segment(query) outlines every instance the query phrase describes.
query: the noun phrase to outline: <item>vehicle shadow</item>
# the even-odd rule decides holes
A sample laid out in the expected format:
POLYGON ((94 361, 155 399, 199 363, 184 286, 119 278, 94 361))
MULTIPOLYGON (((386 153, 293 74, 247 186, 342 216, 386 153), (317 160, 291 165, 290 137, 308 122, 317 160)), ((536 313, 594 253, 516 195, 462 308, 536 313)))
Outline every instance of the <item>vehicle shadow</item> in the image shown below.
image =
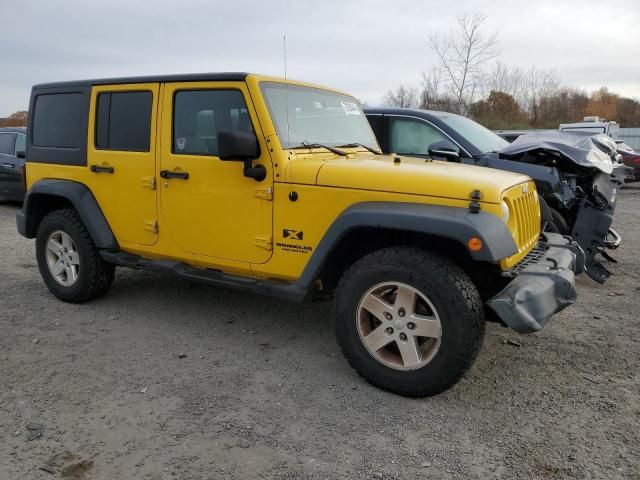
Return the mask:
POLYGON ((13 207, 17 209, 21 209, 23 205, 23 203, 19 201, 1 199, 0 197, 0 207, 7 207, 11 208, 13 207))
MULTIPOLYGON (((215 352, 231 368, 248 369, 264 377, 289 378, 291 388, 304 391, 309 396, 331 396, 360 388, 373 398, 397 397, 399 402, 416 402, 380 390, 368 384, 351 369, 339 350, 333 335, 333 302, 298 304, 202 284, 186 282, 180 278, 156 273, 119 269, 117 279, 112 289, 104 298, 92 303, 106 317, 116 317, 130 329, 134 327, 137 335, 179 339, 197 354, 215 352)), ((514 389, 539 389, 537 360, 529 356, 548 340, 540 337, 523 337, 496 324, 487 324, 485 343, 476 362, 462 382, 449 391, 431 399, 439 403, 454 398, 461 401, 477 399, 481 392, 484 401, 491 405, 500 402, 504 392, 486 385, 512 385, 514 389), (506 341, 514 337, 519 344, 529 343, 532 347, 516 349, 506 341)), ((553 350, 558 358, 547 355, 547 360, 561 366, 572 353, 568 350, 553 350)))

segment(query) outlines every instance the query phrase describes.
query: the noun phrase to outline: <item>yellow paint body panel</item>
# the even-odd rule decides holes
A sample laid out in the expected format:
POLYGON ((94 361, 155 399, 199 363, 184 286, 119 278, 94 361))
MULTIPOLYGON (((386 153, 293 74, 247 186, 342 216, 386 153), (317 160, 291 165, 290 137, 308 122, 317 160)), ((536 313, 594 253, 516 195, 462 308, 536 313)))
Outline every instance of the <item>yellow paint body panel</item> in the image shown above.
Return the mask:
MULTIPOLYGON (((518 253, 500 262, 501 269, 508 270, 529 252, 537 240, 540 227, 540 215, 535 185, 527 176, 496 170, 459 164, 402 157, 398 164, 392 156, 375 156, 361 148, 346 148, 348 157, 339 157, 321 148, 294 150, 283 149, 260 90, 260 81, 281 82, 277 78, 249 75, 244 82, 197 82, 132 85, 103 85, 92 87, 89 127, 87 167, 66 166, 37 163, 37 159, 29 159, 27 178, 29 186, 41 179, 58 177, 86 184, 95 195, 122 250, 149 258, 179 260, 193 265, 242 275, 293 281, 299 278, 313 252, 331 225, 344 210, 357 203, 370 201, 407 202, 468 208, 472 190, 482 191, 481 209, 502 218, 501 201, 505 201, 511 210, 508 226, 518 247, 518 253), (242 176, 242 162, 222 161, 214 156, 173 154, 172 150, 173 93, 185 89, 234 89, 242 92, 260 145, 261 157, 253 162, 266 166, 267 178, 261 182, 242 176), (118 91, 148 89, 154 94, 150 152, 109 152, 96 150, 94 146, 95 99, 101 91, 118 91), (160 178, 160 170, 189 172, 189 181, 160 178), (91 164, 114 166, 114 175, 95 174, 88 169, 91 164), (287 237, 301 231, 305 233, 303 243, 287 237), (156 190, 147 187, 150 177, 156 180, 156 190), (296 191, 297 201, 289 200, 289 193, 296 191), (157 231, 149 227, 149 222, 157 222, 157 231)), ((293 85, 316 86, 302 82, 289 81, 293 85)))
POLYGON ((272 202, 263 198, 258 190, 264 191, 272 187, 273 180, 270 154, 255 111, 249 107, 249 115, 260 144, 261 156, 253 162, 267 167, 267 176, 261 183, 242 175, 242 162, 221 160, 215 156, 175 154, 171 151, 172 139, 172 112, 174 92, 188 90, 240 90, 249 106, 251 102, 245 82, 189 82, 166 84, 163 97, 163 112, 167 112, 162 121, 161 138, 166 139, 161 148, 160 170, 189 172, 189 180, 160 179, 160 201, 164 231, 169 233, 181 250, 195 255, 249 263, 265 263, 271 255, 272 250, 256 245, 256 237, 272 237, 272 202))
POLYGON ((478 189, 478 179, 482 178, 482 193, 487 202, 498 203, 505 184, 510 185, 526 182, 529 177, 508 172, 443 161, 427 161, 418 158, 404 157, 398 162, 394 162, 394 155, 376 156, 369 154, 351 158, 345 157, 328 162, 319 172, 317 180, 318 185, 334 186, 353 189, 372 190, 420 195, 427 194, 432 197, 455 198, 468 200, 472 191, 478 189))
MULTIPOLYGON (((261 276, 282 278, 293 281, 300 276, 312 252, 297 249, 292 253, 290 245, 302 244, 315 249, 328 229, 341 213, 353 204, 370 201, 409 202, 436 205, 446 205, 468 209, 469 200, 453 200, 444 198, 343 188, 325 187, 310 185, 291 185, 276 182, 274 196, 274 253, 269 263, 259 266, 254 266, 254 272, 261 276), (304 232, 304 243, 283 238, 282 231, 290 229, 304 232), (292 203, 288 198, 289 191, 295 191, 298 195, 298 200, 292 203)), ((499 205, 487 205, 485 211, 500 215, 499 205)))
POLYGON ((88 128, 87 157, 88 165, 110 166, 114 168, 114 174, 94 173, 90 171, 85 183, 93 193, 119 242, 146 245, 152 245, 157 241, 158 235, 150 226, 157 223, 156 198, 156 191, 150 183, 150 179, 155 177, 156 165, 156 128, 151 129, 150 152, 140 152, 101 150, 95 147, 95 125, 97 97, 101 92, 150 91, 153 95, 151 125, 155 126, 157 122, 159 84, 132 84, 134 85, 97 86, 92 89, 88 128))

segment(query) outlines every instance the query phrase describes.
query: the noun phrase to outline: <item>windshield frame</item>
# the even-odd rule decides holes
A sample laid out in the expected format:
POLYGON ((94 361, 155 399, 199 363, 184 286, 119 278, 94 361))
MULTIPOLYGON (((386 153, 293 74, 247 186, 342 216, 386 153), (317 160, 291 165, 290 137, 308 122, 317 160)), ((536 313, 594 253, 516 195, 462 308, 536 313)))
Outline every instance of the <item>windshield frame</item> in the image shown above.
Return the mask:
MULTIPOLYGON (((259 88, 270 118, 283 149, 289 149, 304 148, 304 144, 323 144, 333 148, 349 144, 359 143, 380 151, 380 145, 359 101, 354 97, 345 93, 312 85, 304 85, 279 81, 266 80, 259 82, 259 88), (267 89, 274 86, 286 91, 316 91, 324 95, 334 96, 342 103, 349 103, 351 108, 355 106, 358 110, 358 114, 350 114, 359 117, 363 128, 368 134, 368 139, 355 135, 330 141, 326 138, 287 139, 289 132, 283 128, 282 119, 277 118, 283 112, 277 112, 267 89)), ((366 147, 343 147, 367 150, 366 147)), ((341 117, 348 117, 351 115, 345 112, 341 117)), ((286 121, 290 124, 291 117, 289 116, 286 121)), ((320 146, 320 150, 326 150, 320 146)))
POLYGON ((458 139, 463 140, 466 145, 473 148, 467 150, 473 150, 472 154, 479 155, 497 152, 507 147, 510 143, 486 127, 472 119, 457 114, 445 112, 439 112, 437 113, 432 113, 433 117, 436 118, 441 127, 447 131, 453 133, 458 139), (489 150, 484 149, 477 145, 472 138, 455 123, 449 123, 445 118, 447 117, 458 117, 465 121, 478 127, 480 127, 477 131, 485 131, 490 133, 493 137, 497 137, 500 141, 505 143, 500 148, 489 150))

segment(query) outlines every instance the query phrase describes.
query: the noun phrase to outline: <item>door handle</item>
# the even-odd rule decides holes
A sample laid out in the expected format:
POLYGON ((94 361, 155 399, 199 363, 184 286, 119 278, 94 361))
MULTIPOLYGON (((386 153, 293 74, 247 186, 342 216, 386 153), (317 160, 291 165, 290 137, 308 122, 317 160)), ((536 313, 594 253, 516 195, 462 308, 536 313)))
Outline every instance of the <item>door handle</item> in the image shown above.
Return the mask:
POLYGON ((161 171, 160 172, 160 177, 164 179, 181 179, 186 180, 190 177, 188 172, 176 172, 167 170, 163 170, 161 171))
POLYGON ((108 166, 90 165, 90 171, 96 173, 107 173, 111 174, 114 173, 114 167, 110 166, 108 166))
POLYGON ((4 163, 3 162, 2 167, 7 168, 15 168, 15 165, 10 163, 4 163))

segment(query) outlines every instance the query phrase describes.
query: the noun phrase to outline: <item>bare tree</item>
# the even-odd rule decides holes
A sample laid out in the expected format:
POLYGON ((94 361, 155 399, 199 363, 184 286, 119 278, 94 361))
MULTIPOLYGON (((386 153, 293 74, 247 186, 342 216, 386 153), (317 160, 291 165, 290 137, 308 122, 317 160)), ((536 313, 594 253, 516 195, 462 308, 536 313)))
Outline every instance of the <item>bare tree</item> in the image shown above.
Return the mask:
POLYGON ((560 81, 555 70, 540 70, 533 67, 527 70, 514 66, 509 66, 497 60, 487 71, 484 83, 482 96, 485 97, 492 91, 507 93, 515 99, 523 110, 531 115, 535 115, 535 106, 541 97, 550 95, 559 89, 560 81))
POLYGON ((401 85, 394 90, 390 90, 383 96, 382 100, 383 106, 406 108, 416 107, 418 103, 418 90, 414 87, 406 87, 401 85))
POLYGON ((538 70, 533 66, 526 72, 525 79, 525 96, 522 102, 522 107, 534 117, 535 117, 536 108, 538 103, 541 98, 549 96, 559 91, 560 87, 560 78, 557 72, 553 69, 545 70, 538 70))
POLYGON ((422 88, 419 99, 419 108, 423 109, 456 112, 459 110, 456 98, 452 97, 445 83, 446 81, 444 71, 439 67, 432 67, 432 69, 423 73, 423 81, 422 88))
POLYGON ((513 66, 509 66, 498 60, 489 67, 483 83, 483 91, 482 96, 485 97, 493 91, 502 92, 507 93, 515 98, 519 103, 524 94, 525 86, 525 74, 521 68, 513 66))
POLYGON ((486 19, 486 15, 480 13, 460 15, 457 20, 457 26, 446 34, 434 33, 429 36, 430 45, 437 57, 446 82, 449 95, 456 99, 461 113, 466 113, 469 106, 481 92, 483 76, 483 67, 496 56, 497 31, 487 36, 482 31, 482 26, 486 19))

